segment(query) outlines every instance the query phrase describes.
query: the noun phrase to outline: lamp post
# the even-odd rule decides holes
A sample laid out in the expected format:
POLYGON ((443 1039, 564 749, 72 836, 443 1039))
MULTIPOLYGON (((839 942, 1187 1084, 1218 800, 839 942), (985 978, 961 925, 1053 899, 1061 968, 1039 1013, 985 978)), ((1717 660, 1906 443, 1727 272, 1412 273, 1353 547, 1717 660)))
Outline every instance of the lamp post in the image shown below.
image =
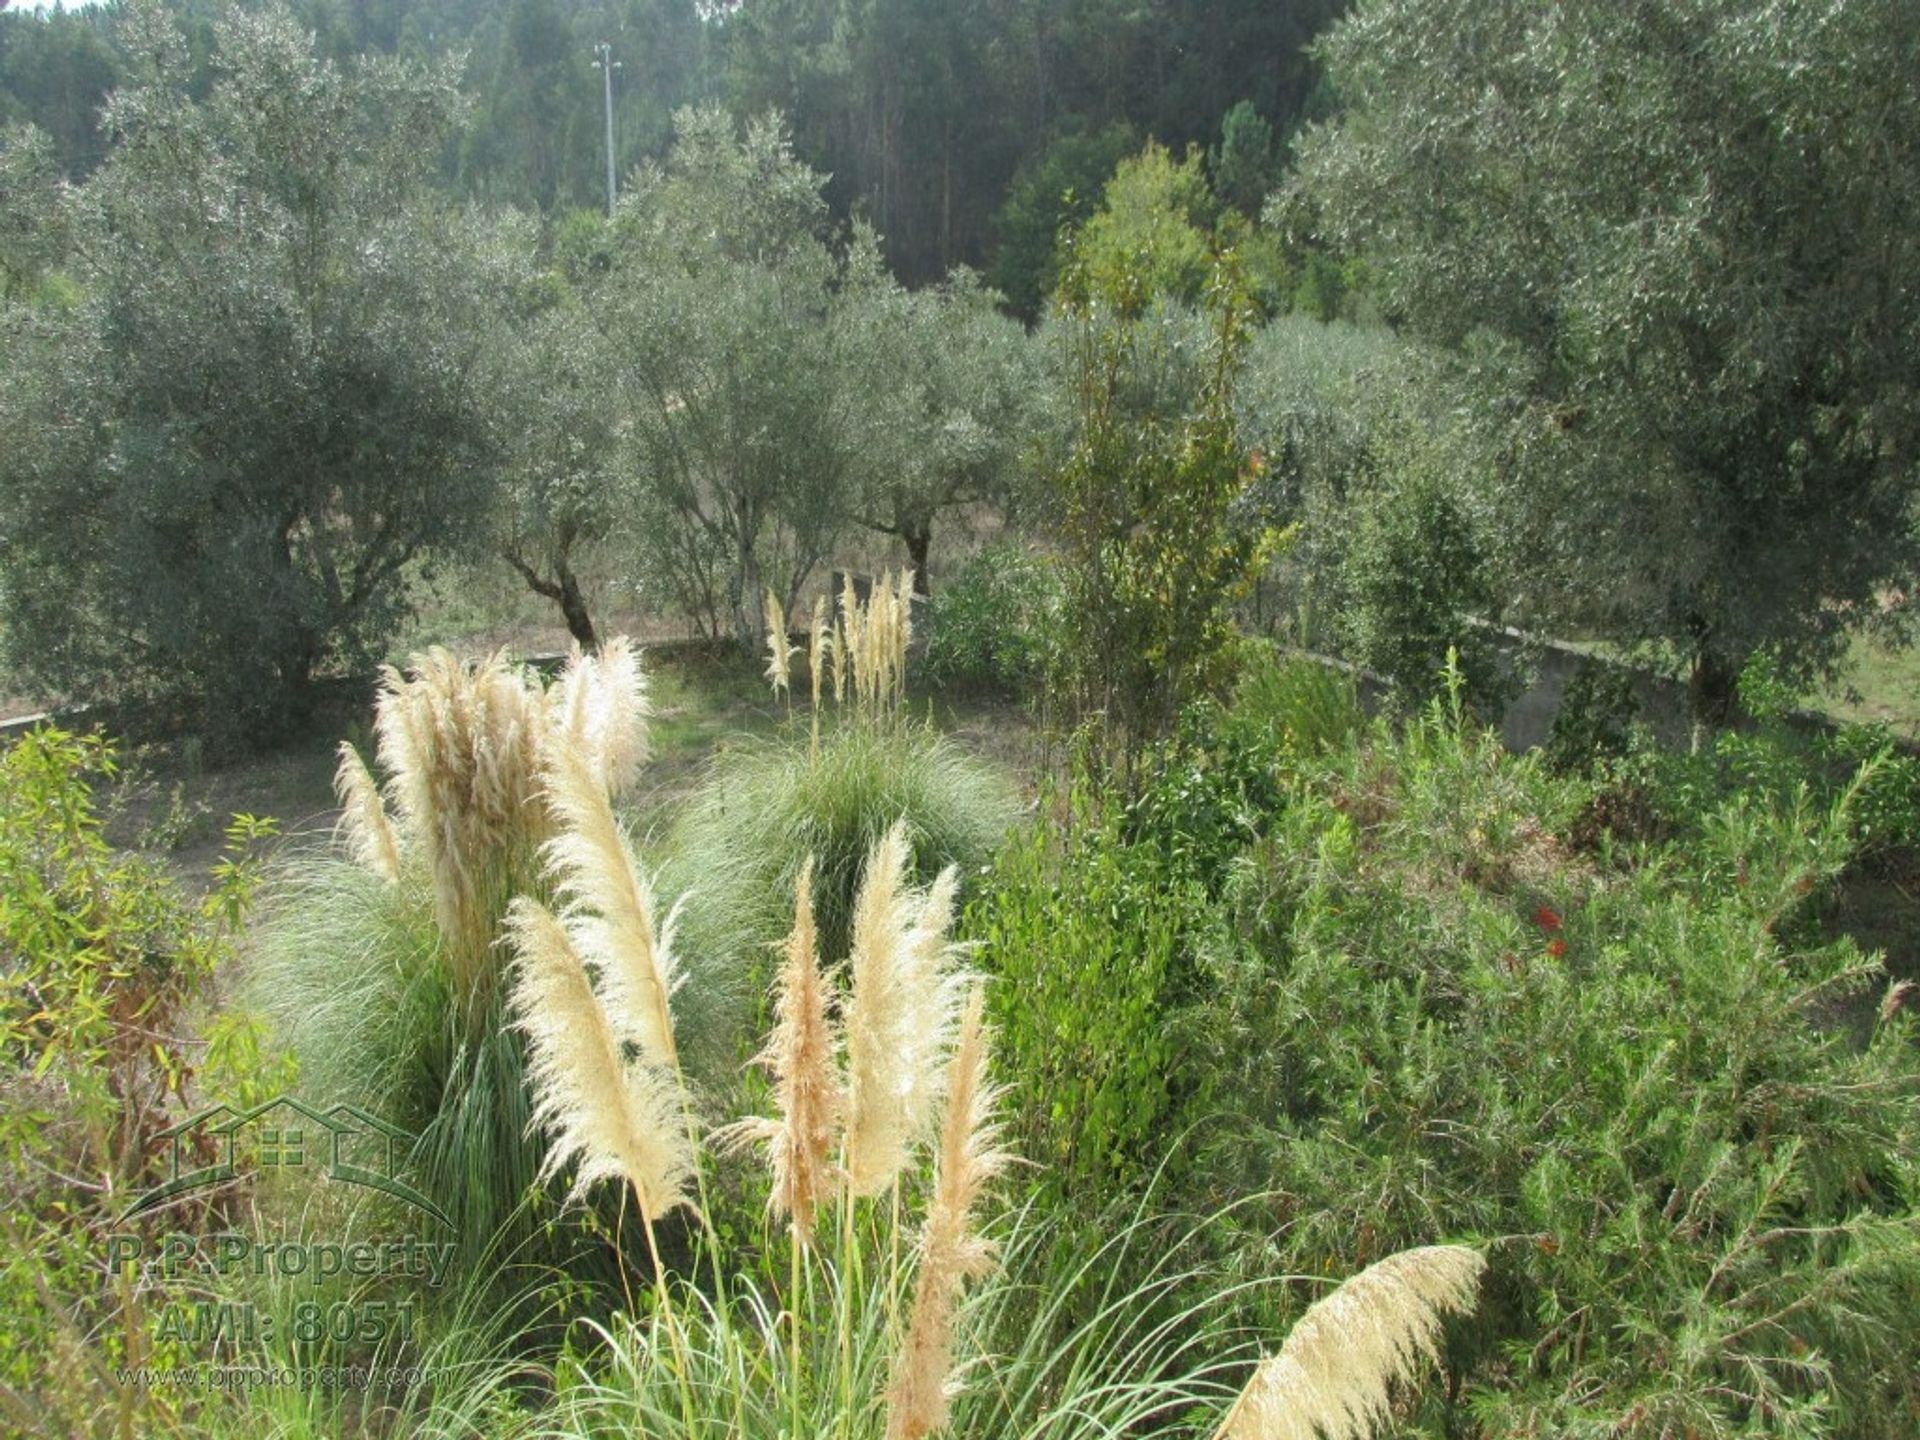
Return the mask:
POLYGON ((602 41, 595 45, 595 66, 603 71, 605 115, 605 144, 607 211, 609 218, 613 216, 616 198, 616 179, 614 145, 614 128, 611 80, 613 70, 620 68, 620 62, 612 60, 610 43, 602 41))

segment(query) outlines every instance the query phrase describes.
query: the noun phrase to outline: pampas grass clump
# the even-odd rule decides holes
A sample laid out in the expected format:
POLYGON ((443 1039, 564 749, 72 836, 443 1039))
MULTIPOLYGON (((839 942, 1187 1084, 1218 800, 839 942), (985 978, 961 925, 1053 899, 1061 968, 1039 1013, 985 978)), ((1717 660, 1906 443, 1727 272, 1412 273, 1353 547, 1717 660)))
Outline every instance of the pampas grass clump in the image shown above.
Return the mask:
POLYGON ((812 884, 822 954, 845 957, 849 949, 854 902, 864 859, 872 846, 897 819, 905 819, 912 881, 924 884, 949 864, 968 876, 985 865, 1017 814, 1017 793, 1003 774, 922 727, 843 727, 823 735, 817 757, 774 742, 749 742, 717 756, 670 832, 660 887, 668 894, 693 896, 682 927, 688 952, 699 954, 721 974, 739 977, 748 990, 728 997, 737 1015, 750 1006, 749 992, 763 986, 768 957, 788 930, 793 886, 805 856, 814 856, 812 884))
POLYGON ((335 784, 344 807, 338 830, 343 858, 299 850, 277 869, 264 904, 253 984, 300 1064, 304 1099, 365 1105, 418 1137, 413 1159, 418 1181, 450 1216, 467 1265, 509 1256, 572 1267, 585 1248, 569 1237, 556 1251, 523 1201, 540 1186, 540 1147, 531 1137, 525 1047, 505 1013, 503 925, 516 894, 566 908, 589 961, 619 971, 645 931, 636 969, 673 976, 670 925, 654 929, 651 902, 611 806, 645 761, 647 701, 636 652, 617 637, 592 656, 577 653, 552 685, 496 655, 468 664, 439 649, 415 658, 406 674, 385 670, 376 702, 376 757, 383 781, 351 745, 343 745, 335 784), (607 912, 572 914, 584 889, 605 900, 607 912))

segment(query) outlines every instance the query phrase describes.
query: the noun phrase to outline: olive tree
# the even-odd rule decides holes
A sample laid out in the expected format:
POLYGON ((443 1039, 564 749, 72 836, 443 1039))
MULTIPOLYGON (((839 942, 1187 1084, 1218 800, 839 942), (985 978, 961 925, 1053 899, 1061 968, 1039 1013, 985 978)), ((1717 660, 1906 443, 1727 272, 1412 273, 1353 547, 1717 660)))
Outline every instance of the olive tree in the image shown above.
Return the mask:
POLYGON ((618 386, 612 381, 606 340, 575 297, 564 290, 499 330, 487 373, 500 459, 494 547, 531 590, 557 605, 573 639, 586 649, 597 646, 598 636, 578 567, 582 553, 610 538, 619 525, 625 471, 621 458, 618 386))
POLYGON ((820 178, 795 159, 782 125, 768 117, 740 129, 718 111, 685 111, 676 117, 676 138, 666 161, 637 170, 614 218, 607 268, 585 295, 608 346, 620 393, 640 564, 665 577, 685 611, 717 639, 729 633, 749 644, 757 642, 765 588, 793 597, 841 533, 853 473, 858 395, 845 381, 846 341, 832 319, 845 291, 882 282, 872 237, 856 234, 845 256, 830 245, 820 178))
POLYGON ((1488 512, 1504 517, 1503 582, 1521 617, 1685 657, 1700 719, 1724 719, 1743 659, 1762 648, 1803 677, 1830 667, 1861 623, 1899 627, 1908 612, 1887 602, 1915 576, 1920 403, 1913 358, 1920 345, 1920 87, 1920 35, 1908 0, 1813 6, 1766 0, 1362 0, 1321 46, 1343 114, 1302 139, 1296 178, 1268 218, 1362 262, 1390 319, 1458 353, 1487 449, 1480 476, 1488 512))
POLYGON ((1033 442, 1045 378, 1040 345, 998 308, 998 297, 966 271, 956 271, 944 285, 911 292, 890 283, 866 286, 842 308, 843 337, 863 402, 854 414, 861 425, 852 515, 864 528, 899 539, 907 551, 917 593, 928 594, 928 563, 935 523, 943 517, 983 506, 1003 506, 1033 442))
POLYGON ((403 615, 419 562, 481 533, 494 457, 475 373, 485 327, 519 268, 524 235, 435 205, 423 188, 433 156, 459 113, 454 71, 372 59, 346 69, 321 61, 285 11, 233 12, 217 27, 210 93, 194 98, 183 38, 157 6, 134 6, 123 25, 134 79, 107 108, 113 152, 74 198, 75 275, 85 293, 32 337, 61 378, 9 387, 17 421, 42 417, 66 438, 56 451, 0 457, 9 652, 43 688, 189 701, 200 723, 248 737, 298 716, 312 680, 327 668, 372 656, 403 615))

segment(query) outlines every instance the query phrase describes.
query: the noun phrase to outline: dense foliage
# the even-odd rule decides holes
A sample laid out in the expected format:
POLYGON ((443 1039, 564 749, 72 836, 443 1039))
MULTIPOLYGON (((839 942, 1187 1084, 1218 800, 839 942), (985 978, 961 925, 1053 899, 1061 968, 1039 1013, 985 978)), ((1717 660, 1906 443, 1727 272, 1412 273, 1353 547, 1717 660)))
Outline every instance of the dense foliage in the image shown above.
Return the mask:
MULTIPOLYGON (((969 918, 1001 993, 1026 1142, 1074 1187, 1135 1183, 1164 1163, 1196 1207, 1261 1193, 1236 1215, 1238 1264, 1302 1275, 1439 1232, 1494 1236, 1492 1304, 1452 1356, 1452 1399, 1429 1406, 1434 1433, 1900 1435, 1914 1418, 1912 1305, 1920 1279, 1914 1160, 1920 1101, 1909 988, 1889 987, 1877 961, 1815 927, 1819 898, 1854 852, 1857 809, 1878 771, 1836 791, 1797 786, 1693 788, 1672 839, 1648 845, 1583 821, 1604 791, 1507 756, 1442 701, 1398 736, 1376 727, 1330 743, 1320 701, 1240 714, 1210 744, 1170 753, 1142 799, 1083 794, 1056 845, 1027 841, 1011 850, 969 918), (1240 749, 1251 726, 1270 737, 1259 751, 1240 749)), ((1266 701, 1312 693, 1265 679, 1266 701)), ((1776 777, 1798 763, 1774 741, 1776 777)))
POLYGON ((8 344, 21 347, 0 381, 0 426, 8 432, 1 555, 10 661, 51 694, 155 698, 184 704, 200 727, 229 737, 270 732, 303 707, 310 682, 328 666, 376 654, 401 615, 420 558, 458 548, 486 517, 493 456, 475 376, 481 342, 470 321, 516 280, 519 259, 511 228, 441 209, 420 191, 430 140, 445 133, 458 108, 450 72, 372 60, 345 71, 319 61, 286 17, 235 15, 218 30, 219 77, 203 103, 193 98, 182 38, 157 7, 137 7, 138 82, 118 92, 108 117, 116 148, 82 190, 59 199, 73 220, 72 265, 81 297, 5 310, 8 344))
POLYGON ((146 1409, 148 1399, 115 1380, 113 1366, 163 1358, 144 1319, 142 1286, 128 1274, 100 1274, 105 1235, 134 1226, 151 1233, 211 1204, 216 1213, 187 1216, 207 1224, 222 1218, 231 1195, 190 1196, 166 1213, 130 1223, 123 1212, 143 1189, 168 1177, 166 1133, 209 1077, 235 1102, 245 1103, 272 1079, 258 1064, 258 1037, 244 1014, 228 1013, 206 1029, 196 1010, 226 963, 258 877, 246 845, 272 828, 241 816, 229 834, 234 845, 204 900, 194 901, 152 861, 117 853, 106 841, 95 789, 116 773, 111 745, 47 728, 26 736, 0 754, 0 947, 7 960, 6 989, 0 1000, 0 1194, 6 1262, 0 1268, 0 1412, 23 1434, 51 1425, 77 1435, 146 1409), (54 1352, 72 1357, 69 1366, 49 1367, 54 1352))
POLYGON ((1346 112, 1307 138, 1281 219, 1364 261, 1387 315, 1410 330, 1464 353, 1473 413, 1490 456, 1479 482, 1503 525, 1508 585, 1536 622, 1587 628, 1624 644, 1658 640, 1691 663, 1699 715, 1724 720, 1747 655, 1767 647, 1800 678, 1828 667, 1862 622, 1897 629, 1907 612, 1886 600, 1920 560, 1912 507, 1920 418, 1911 376, 1920 305, 1908 283, 1920 222, 1920 100, 1910 82, 1920 43, 1903 0, 1820 8, 1734 0, 1624 7, 1602 0, 1543 8, 1523 0, 1374 0, 1330 33, 1322 51, 1346 112))

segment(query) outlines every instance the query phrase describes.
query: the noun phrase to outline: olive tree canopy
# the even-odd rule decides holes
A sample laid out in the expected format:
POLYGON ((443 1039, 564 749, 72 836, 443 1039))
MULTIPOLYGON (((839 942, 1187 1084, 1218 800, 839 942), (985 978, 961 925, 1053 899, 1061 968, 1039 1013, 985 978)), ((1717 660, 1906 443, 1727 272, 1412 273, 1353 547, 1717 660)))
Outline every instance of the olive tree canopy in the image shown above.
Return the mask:
POLYGON ((1485 507, 1501 518, 1512 614, 1685 656, 1702 718, 1724 717, 1740 663, 1760 648, 1803 677, 1829 668, 1863 622, 1900 629, 1908 613, 1891 598, 1914 578, 1920 415, 1920 35, 1909 0, 1811 5, 1749 0, 1362 0, 1321 48, 1343 114, 1303 138, 1296 177, 1268 217, 1363 260, 1390 319, 1462 355, 1471 406, 1488 439, 1485 507))
POLYGON ((493 466, 483 399, 473 381, 483 336, 531 245, 520 225, 481 221, 429 199, 426 173, 460 113, 455 71, 372 58, 342 68, 320 60, 285 10, 234 11, 217 27, 210 93, 194 98, 183 37, 158 6, 135 6, 123 25, 135 79, 107 108, 113 152, 72 199, 69 221, 77 299, 8 310, 0 428, 29 442, 0 456, 0 548, 11 657, 45 691, 186 701, 200 722, 231 735, 255 735, 298 714, 310 680, 329 667, 370 658, 403 615, 420 560, 462 544, 485 521, 493 466))

